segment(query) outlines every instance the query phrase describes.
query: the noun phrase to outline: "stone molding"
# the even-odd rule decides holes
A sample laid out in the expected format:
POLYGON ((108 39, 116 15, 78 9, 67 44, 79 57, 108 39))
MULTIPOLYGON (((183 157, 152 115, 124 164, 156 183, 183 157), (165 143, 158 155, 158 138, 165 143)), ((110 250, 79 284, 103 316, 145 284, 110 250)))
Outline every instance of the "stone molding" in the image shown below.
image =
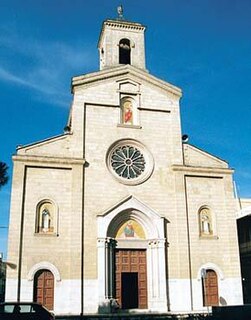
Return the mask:
POLYGON ((61 140, 66 138, 70 135, 72 135, 72 132, 68 132, 70 133, 66 133, 62 134, 52 137, 45 139, 32 143, 25 145, 18 145, 17 147, 17 151, 24 149, 28 149, 39 146, 39 145, 43 145, 51 142, 61 140))
POLYGON ((27 275, 27 279, 30 281, 33 281, 36 272, 43 269, 47 269, 53 273, 54 277, 57 282, 61 281, 61 277, 59 272, 57 268, 51 263, 46 261, 45 261, 38 263, 33 266, 29 271, 27 275))
POLYGON ((197 275, 197 280, 200 281, 201 281, 201 273, 202 269, 210 269, 214 270, 217 274, 217 275, 220 280, 224 280, 224 278, 225 278, 223 273, 221 269, 215 264, 210 262, 209 262, 205 264, 204 264, 200 267, 198 272, 197 275))
MULTIPOLYGON (((188 173, 195 175, 197 174, 195 173, 202 174, 219 175, 219 174, 223 175, 228 174, 233 174, 234 172, 234 170, 233 169, 223 168, 205 167, 193 166, 195 167, 190 166, 180 165, 172 165, 171 167, 173 171, 178 171, 188 173)), ((218 178, 222 178, 222 176, 218 176, 218 178)))
POLYGON ((65 157, 63 158, 59 157, 43 156, 19 155, 15 155, 12 157, 13 161, 29 162, 36 163, 41 163, 41 166, 46 166, 53 163, 53 164, 76 165, 76 164, 83 165, 85 164, 85 160, 80 158, 69 158, 65 157))

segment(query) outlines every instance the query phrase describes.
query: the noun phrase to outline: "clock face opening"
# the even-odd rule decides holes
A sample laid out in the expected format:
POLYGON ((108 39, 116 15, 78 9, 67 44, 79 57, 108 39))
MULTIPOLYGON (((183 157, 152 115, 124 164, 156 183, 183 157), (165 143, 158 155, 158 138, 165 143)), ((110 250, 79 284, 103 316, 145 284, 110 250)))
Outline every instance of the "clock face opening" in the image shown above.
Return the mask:
POLYGON ((114 177, 122 183, 132 185, 140 184, 148 178, 149 178, 153 170, 153 159, 149 151, 142 144, 135 140, 129 139, 127 140, 121 140, 113 144, 108 151, 107 156, 107 167, 114 177))

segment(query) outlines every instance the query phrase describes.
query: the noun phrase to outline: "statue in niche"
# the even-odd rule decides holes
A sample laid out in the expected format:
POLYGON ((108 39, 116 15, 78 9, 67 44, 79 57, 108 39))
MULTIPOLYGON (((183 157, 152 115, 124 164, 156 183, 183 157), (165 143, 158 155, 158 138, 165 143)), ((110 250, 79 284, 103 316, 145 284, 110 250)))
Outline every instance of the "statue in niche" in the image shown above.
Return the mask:
POLYGON ((45 208, 42 212, 42 231, 44 232, 48 232, 50 228, 50 214, 48 210, 48 209, 45 208))
POLYGON ((202 234, 209 235, 212 233, 211 223, 210 218, 210 214, 207 209, 203 209, 201 212, 201 228, 202 234))

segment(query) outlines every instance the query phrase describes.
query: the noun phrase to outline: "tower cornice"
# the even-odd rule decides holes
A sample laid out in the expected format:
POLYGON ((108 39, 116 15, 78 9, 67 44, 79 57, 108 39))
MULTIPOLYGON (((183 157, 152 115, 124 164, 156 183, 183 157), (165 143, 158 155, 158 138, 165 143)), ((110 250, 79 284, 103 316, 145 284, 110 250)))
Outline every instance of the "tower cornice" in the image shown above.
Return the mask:
POLYGON ((99 38, 98 44, 98 48, 100 48, 100 44, 103 36, 105 27, 117 28, 127 30, 140 31, 144 32, 146 28, 147 27, 139 23, 127 21, 128 20, 116 20, 108 19, 103 22, 102 27, 99 38))

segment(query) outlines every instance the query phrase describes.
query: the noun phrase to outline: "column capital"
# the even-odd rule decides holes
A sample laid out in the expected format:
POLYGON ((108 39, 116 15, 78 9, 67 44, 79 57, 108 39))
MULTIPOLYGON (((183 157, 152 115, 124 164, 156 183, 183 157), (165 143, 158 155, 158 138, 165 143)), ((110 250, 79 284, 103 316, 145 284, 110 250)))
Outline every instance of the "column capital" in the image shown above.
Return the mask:
POLYGON ((113 238, 107 237, 105 238, 97 238, 97 246, 100 247, 108 246, 111 247, 115 247, 117 241, 113 238))
POLYGON ((152 239, 148 240, 148 246, 156 248, 160 247, 164 247, 165 243, 166 243, 166 239, 164 238, 160 239, 161 238, 157 239, 152 239))

